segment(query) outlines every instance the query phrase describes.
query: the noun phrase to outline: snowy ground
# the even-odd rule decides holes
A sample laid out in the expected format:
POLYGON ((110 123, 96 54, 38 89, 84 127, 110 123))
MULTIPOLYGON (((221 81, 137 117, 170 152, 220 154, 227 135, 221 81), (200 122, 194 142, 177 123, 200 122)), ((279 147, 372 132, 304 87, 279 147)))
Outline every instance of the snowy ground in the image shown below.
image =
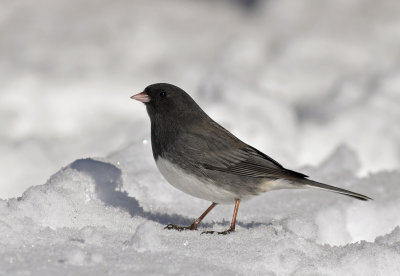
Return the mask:
POLYGON ((237 232, 228 236, 200 235, 202 229, 222 230, 228 227, 233 206, 218 206, 206 219, 200 231, 179 232, 163 230, 164 225, 171 222, 187 225, 208 206, 207 202, 191 198, 166 184, 158 173, 151 156, 149 144, 138 142, 129 147, 102 159, 82 159, 75 161, 52 176, 45 185, 31 187, 19 198, 0 202, 1 257, 0 264, 3 275, 14 274, 53 275, 57 273, 76 275, 130 275, 135 272, 142 274, 165 274, 224 275, 232 274, 247 275, 251 274, 342 275, 398 275, 400 271, 400 219, 398 212, 400 205, 399 172, 383 172, 360 179, 353 175, 357 166, 356 155, 343 146, 319 167, 304 169, 316 177, 366 194, 376 199, 372 202, 362 202, 336 195, 317 191, 286 191, 272 192, 245 203, 240 208, 237 232))
MULTIPOLYGON (((275 1, 253 1, 257 6, 246 6, 239 1, 86 0, 81 2, 40 0, 35 2, 0 0, 0 167, 0 274, 68 275, 180 274, 195 274, 400 275, 400 126, 400 2, 395 0, 275 1), (200 235, 200 231, 180 233, 162 230, 166 223, 190 224, 210 203, 185 195, 169 186, 158 173, 151 155, 149 140, 149 122, 144 107, 128 98, 149 84, 160 81, 172 82, 187 90, 210 115, 242 139, 270 155, 289 168, 300 170, 315 179, 362 193, 375 199, 371 202, 361 202, 341 196, 317 191, 279 191, 266 194, 240 205, 237 233, 227 236, 200 235)), ((229 225, 233 206, 217 206, 206 219, 202 229, 224 229, 229 225)))

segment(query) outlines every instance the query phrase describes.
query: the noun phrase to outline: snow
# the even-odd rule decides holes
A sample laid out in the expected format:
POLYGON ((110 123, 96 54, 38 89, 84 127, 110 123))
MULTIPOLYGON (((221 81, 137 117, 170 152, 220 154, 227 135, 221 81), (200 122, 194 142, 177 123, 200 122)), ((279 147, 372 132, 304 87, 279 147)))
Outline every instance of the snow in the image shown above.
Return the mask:
POLYGON ((130 275, 134 274, 249 275, 400 275, 400 127, 400 72, 398 58, 400 46, 400 2, 394 0, 276 1, 253 1, 255 6, 240 4, 247 1, 151 1, 87 1, 81 2, 40 0, 36 1, 3 1, 0 16, 2 38, 0 42, 0 167, 0 275, 130 275), (204 230, 225 230, 229 225, 234 206, 217 206, 205 219, 198 231, 175 232, 162 229, 169 223, 189 225, 209 206, 209 202, 194 198, 175 189, 164 180, 157 169, 151 153, 149 121, 144 106, 128 98, 152 82, 170 81, 187 90, 210 115, 240 138, 276 159, 287 167, 310 175, 313 179, 370 196, 374 201, 363 202, 339 195, 315 190, 284 190, 267 193, 242 204, 239 209, 237 231, 229 236, 201 235, 204 230))
POLYGON ((101 159, 80 159, 63 168, 51 177, 46 184, 31 187, 19 198, 2 200, 0 206, 1 250, 1 274, 23 274, 28 271, 32 274, 51 275, 56 271, 62 274, 115 274, 122 275, 131 273, 150 274, 253 274, 313 274, 395 275, 400 272, 400 220, 398 214, 400 206, 399 171, 382 172, 362 178, 356 177, 354 167, 338 169, 336 165, 357 159, 354 152, 345 147, 341 148, 319 167, 303 168, 307 171, 323 172, 326 179, 335 179, 336 185, 364 193, 374 198, 372 202, 364 202, 338 195, 314 190, 292 190, 271 192, 248 201, 240 206, 236 233, 226 236, 200 234, 206 229, 221 230, 228 228, 233 206, 217 206, 206 218, 198 231, 177 232, 163 229, 168 222, 188 225, 207 207, 208 203, 191 197, 175 189, 162 180, 152 159, 150 145, 139 140, 129 147, 101 159))

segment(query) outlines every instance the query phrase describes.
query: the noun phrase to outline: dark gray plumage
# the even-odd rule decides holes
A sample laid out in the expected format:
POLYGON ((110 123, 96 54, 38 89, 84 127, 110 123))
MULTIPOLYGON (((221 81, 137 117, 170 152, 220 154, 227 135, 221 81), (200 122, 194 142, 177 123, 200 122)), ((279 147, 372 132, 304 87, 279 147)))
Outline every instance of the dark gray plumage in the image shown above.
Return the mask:
POLYGON ((131 97, 145 103, 151 122, 151 135, 153 155, 160 170, 169 182, 176 187, 192 195, 218 203, 236 203, 238 208, 238 201, 275 189, 313 187, 335 192, 353 197, 362 200, 369 200, 369 197, 356 193, 313 181, 308 179, 306 175, 287 169, 268 156, 241 141, 209 117, 185 91, 173 85, 164 83, 149 85, 142 93, 131 97))

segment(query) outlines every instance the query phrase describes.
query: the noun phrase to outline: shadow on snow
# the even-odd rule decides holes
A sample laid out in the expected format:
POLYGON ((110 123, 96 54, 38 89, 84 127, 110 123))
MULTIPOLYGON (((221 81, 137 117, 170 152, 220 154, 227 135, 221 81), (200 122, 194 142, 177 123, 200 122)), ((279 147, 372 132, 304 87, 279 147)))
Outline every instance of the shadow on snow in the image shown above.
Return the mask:
MULTIPOLYGON (((132 216, 140 216, 145 218, 165 225, 171 223, 182 225, 190 225, 194 220, 177 214, 155 213, 148 212, 143 210, 138 201, 134 197, 130 197, 126 191, 120 191, 123 185, 122 174, 121 170, 112 164, 88 158, 74 161, 70 166, 71 168, 90 176, 95 181, 95 190, 99 199, 103 201, 105 205, 119 208, 127 212, 132 216)), ((244 223, 236 222, 240 226, 248 229, 267 224, 254 222, 248 223, 244 223)), ((202 226, 207 227, 211 227, 216 223, 202 223, 202 226)), ((224 220, 222 224, 229 224, 229 222, 224 220)))

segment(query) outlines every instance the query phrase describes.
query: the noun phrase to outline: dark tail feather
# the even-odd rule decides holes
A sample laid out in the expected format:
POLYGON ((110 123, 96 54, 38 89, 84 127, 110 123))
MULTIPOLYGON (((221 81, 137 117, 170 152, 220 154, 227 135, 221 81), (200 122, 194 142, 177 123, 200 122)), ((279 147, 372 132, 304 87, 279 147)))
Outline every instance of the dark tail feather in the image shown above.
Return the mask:
POLYGON ((312 188, 315 188, 329 191, 334 192, 348 196, 361 200, 365 201, 369 200, 373 200, 371 198, 361 194, 356 193, 343 189, 332 186, 314 181, 308 179, 304 179, 301 183, 312 188))

